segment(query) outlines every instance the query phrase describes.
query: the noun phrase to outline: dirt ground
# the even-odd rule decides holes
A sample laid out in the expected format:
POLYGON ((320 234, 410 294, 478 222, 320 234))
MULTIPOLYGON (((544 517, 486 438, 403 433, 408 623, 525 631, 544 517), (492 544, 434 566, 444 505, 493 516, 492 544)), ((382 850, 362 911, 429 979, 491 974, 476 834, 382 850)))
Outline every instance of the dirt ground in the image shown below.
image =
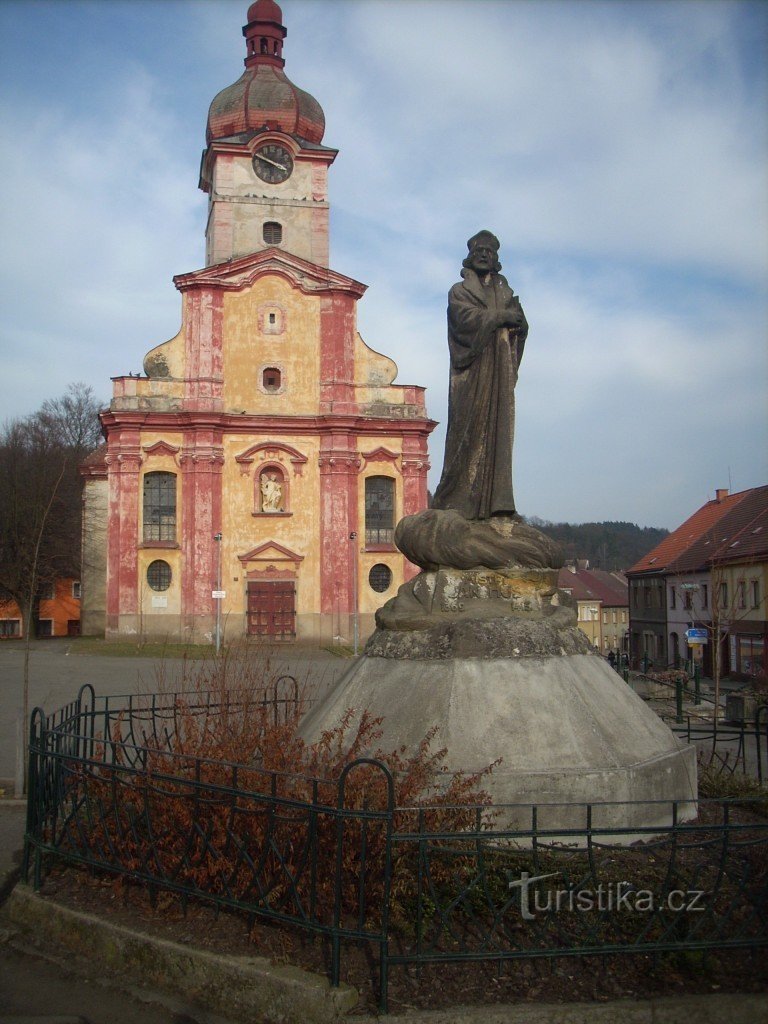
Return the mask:
MULTIPOLYGON (((613 999, 716 992, 768 992, 768 959, 763 948, 726 951, 567 957, 552 959, 525 959, 496 963, 445 964, 421 967, 398 965, 389 968, 389 1011, 402 1013, 410 1009, 439 1009, 458 1005, 521 1002, 609 1001, 613 999)), ((189 901, 184 912, 180 898, 161 892, 153 909, 145 890, 106 876, 72 868, 55 867, 47 877, 41 895, 81 911, 107 917, 127 927, 209 951, 247 956, 260 955, 277 964, 289 964, 327 975, 330 961, 330 943, 297 930, 257 921, 250 931, 245 917, 189 901)), ((372 945, 343 946, 341 964, 342 980, 360 992, 360 1010, 375 1011, 378 1001, 378 974, 377 949, 372 945)))

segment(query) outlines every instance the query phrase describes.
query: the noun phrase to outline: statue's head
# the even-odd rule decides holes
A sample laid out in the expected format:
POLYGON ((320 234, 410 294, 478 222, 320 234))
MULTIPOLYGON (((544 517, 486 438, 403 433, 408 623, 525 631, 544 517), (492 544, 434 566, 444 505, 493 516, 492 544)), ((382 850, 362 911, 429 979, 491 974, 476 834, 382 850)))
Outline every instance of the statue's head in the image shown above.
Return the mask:
POLYGON ((463 262, 463 266, 472 269, 481 274, 486 274, 491 271, 499 272, 502 266, 498 260, 499 240, 490 231, 481 230, 469 239, 467 243, 469 252, 463 262))

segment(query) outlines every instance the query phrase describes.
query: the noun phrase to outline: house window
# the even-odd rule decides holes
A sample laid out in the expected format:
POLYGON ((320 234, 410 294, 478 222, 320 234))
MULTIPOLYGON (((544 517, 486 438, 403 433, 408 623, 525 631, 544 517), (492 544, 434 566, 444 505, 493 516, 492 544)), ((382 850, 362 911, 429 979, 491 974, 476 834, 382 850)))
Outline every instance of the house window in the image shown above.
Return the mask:
POLYGON ((265 222, 263 226, 263 238, 265 243, 269 245, 280 245, 283 233, 281 224, 274 222, 265 222))
POLYGON ((720 599, 720 609, 726 609, 728 605, 728 586, 727 582, 720 583, 720 591, 719 595, 720 599))
POLYGON ((752 609, 758 609, 760 604, 759 589, 759 580, 750 580, 751 604, 752 609))
POLYGON ((744 610, 747 606, 746 597, 746 585, 744 581, 739 581, 737 589, 737 605, 740 610, 744 610))
POLYGON ((395 481, 391 478, 380 476, 366 478, 365 485, 365 546, 388 545, 393 544, 394 526, 394 507, 395 481))
POLYGON ((73 581, 72 586, 72 597, 75 599, 81 599, 81 581, 73 581))
POLYGON ((708 608, 708 591, 709 589, 708 584, 702 584, 701 589, 702 608, 704 609, 708 608))
POLYGON ((676 589, 674 586, 670 588, 670 608, 675 610, 676 606, 676 589))
POLYGON ((371 589, 378 593, 383 593, 388 590, 392 582, 393 575, 391 570, 386 564, 378 563, 372 567, 369 573, 369 582, 371 589))
POLYGON ((0 619, 0 637, 6 638, 11 637, 20 637, 20 619, 0 619))
POLYGON ((280 391, 281 385, 281 370, 275 367, 265 367, 262 373, 262 385, 264 390, 269 393, 275 393, 280 391))
POLYGON ((690 590, 686 590, 684 596, 684 607, 687 611, 692 609, 692 593, 690 590))
POLYGON ((765 639, 759 636, 740 635, 737 639, 738 651, 738 662, 739 671, 753 675, 761 675, 765 670, 765 639))
POLYGON ((53 629, 53 619, 39 619, 36 625, 36 635, 42 638, 49 637, 53 637, 54 634, 53 629))
POLYGON ((152 590, 161 592, 169 589, 172 577, 171 567, 166 561, 158 559, 150 563, 147 570, 147 583, 152 590))
POLYGON ((151 542, 176 542, 176 475, 168 472, 151 472, 144 475, 143 506, 143 540, 151 542))

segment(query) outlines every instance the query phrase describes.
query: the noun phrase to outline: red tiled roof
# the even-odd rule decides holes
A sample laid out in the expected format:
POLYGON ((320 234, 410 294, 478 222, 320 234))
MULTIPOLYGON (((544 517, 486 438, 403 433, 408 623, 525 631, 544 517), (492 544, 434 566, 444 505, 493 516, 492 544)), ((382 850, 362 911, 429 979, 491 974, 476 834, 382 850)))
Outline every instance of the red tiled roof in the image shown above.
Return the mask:
POLYGON ((566 567, 559 570, 558 585, 560 589, 568 590, 576 601, 596 601, 607 607, 628 606, 628 591, 626 582, 614 574, 600 570, 578 569, 574 572, 566 567))
POLYGON ((663 541, 627 570, 628 574, 647 572, 665 572, 693 545, 713 528, 723 516, 741 503, 751 491, 744 491, 731 495, 725 494, 708 502, 700 508, 676 530, 669 534, 663 541))
POLYGON ((740 492, 741 500, 720 517, 713 526, 688 548, 681 553, 670 568, 676 572, 695 571, 709 568, 714 563, 740 561, 746 558, 768 557, 768 485, 740 492))

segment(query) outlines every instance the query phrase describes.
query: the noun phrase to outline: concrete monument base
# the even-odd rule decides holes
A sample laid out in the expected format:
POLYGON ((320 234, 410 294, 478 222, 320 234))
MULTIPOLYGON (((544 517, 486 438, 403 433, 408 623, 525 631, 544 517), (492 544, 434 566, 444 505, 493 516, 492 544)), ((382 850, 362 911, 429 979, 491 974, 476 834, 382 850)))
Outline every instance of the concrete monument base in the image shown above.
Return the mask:
MULTIPOLYGON (((697 783, 695 747, 681 745, 669 729, 598 655, 566 652, 572 649, 571 630, 552 631, 565 634, 562 654, 532 655, 527 651, 502 657, 456 657, 455 651, 423 661, 411 657, 362 655, 323 701, 306 716, 300 729, 305 741, 313 742, 338 723, 348 708, 355 709, 354 729, 364 709, 384 719, 379 749, 386 751, 402 746, 414 750, 429 728, 440 725, 433 749, 447 748, 446 768, 475 773, 500 757, 502 761, 483 782, 496 804, 537 804, 539 829, 585 828, 586 810, 570 804, 613 802, 593 810, 592 827, 614 829, 642 826, 662 829, 672 823, 672 801, 681 801, 677 808, 678 820, 688 820, 696 814, 697 783)), ((531 828, 530 807, 505 807, 498 824, 511 828, 531 828)), ((373 637, 373 649, 387 640, 380 632, 373 637)), ((635 842, 638 835, 617 836, 614 841, 635 842)))

